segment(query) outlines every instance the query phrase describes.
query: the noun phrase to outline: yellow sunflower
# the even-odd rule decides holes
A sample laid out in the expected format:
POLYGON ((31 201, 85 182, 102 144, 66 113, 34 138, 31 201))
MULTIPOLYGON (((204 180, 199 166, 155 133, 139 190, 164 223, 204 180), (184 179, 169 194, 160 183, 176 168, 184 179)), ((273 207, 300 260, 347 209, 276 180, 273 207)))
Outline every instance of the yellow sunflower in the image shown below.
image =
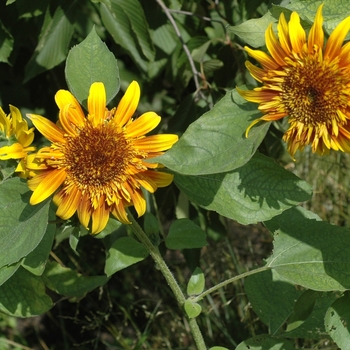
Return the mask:
POLYGON ((28 116, 37 128, 52 144, 39 150, 34 161, 28 164, 28 168, 37 172, 36 176, 28 181, 29 188, 34 191, 30 199, 32 205, 40 203, 54 193, 53 201, 58 207, 56 214, 64 220, 69 219, 76 212, 82 225, 88 228, 91 218, 91 233, 95 234, 104 230, 111 212, 120 222, 130 224, 125 207, 133 205, 140 217, 146 211, 146 203, 141 187, 152 193, 158 188, 170 185, 173 175, 157 170, 160 164, 144 162, 146 160, 158 156, 171 147, 179 138, 175 135, 169 134, 144 136, 160 123, 161 119, 155 112, 146 112, 136 119, 132 119, 140 98, 140 89, 138 83, 134 81, 129 86, 117 108, 110 110, 106 109, 106 96, 104 84, 100 82, 93 83, 90 88, 88 99, 88 113, 87 118, 76 98, 67 90, 58 90, 55 100, 60 110, 58 125, 41 116, 32 114, 28 116))
POLYGON ((27 121, 23 119, 19 109, 11 105, 10 106, 10 114, 6 115, 0 106, 0 160, 4 160, 15 159, 20 161, 15 171, 21 173, 25 177, 26 172, 24 163, 29 152, 35 151, 35 147, 30 146, 34 139, 34 128, 28 128, 27 121))
POLYGON ((350 28, 350 16, 343 20, 335 29, 325 43, 322 26, 323 22, 322 12, 323 4, 317 10, 315 21, 307 36, 300 23, 300 19, 297 13, 293 11, 288 24, 282 12, 278 24, 278 37, 274 34, 271 23, 265 34, 267 48, 270 54, 245 47, 248 54, 261 64, 262 68, 257 67, 247 61, 246 65, 251 75, 263 85, 251 91, 237 90, 247 100, 259 104, 259 110, 265 114, 251 123, 246 132, 247 136, 251 127, 260 121, 273 121, 288 117, 289 127, 282 138, 288 143, 288 150, 293 157, 298 149, 302 150, 307 145, 311 145, 312 151, 322 155, 331 149, 350 152, 350 43, 342 44, 350 28))

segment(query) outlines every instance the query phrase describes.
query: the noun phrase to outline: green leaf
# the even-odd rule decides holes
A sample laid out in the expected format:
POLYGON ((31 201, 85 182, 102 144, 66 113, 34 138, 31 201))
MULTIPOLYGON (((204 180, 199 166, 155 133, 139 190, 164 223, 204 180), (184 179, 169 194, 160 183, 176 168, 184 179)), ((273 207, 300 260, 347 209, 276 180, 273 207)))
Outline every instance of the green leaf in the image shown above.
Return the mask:
POLYGON ((209 210, 213 210, 224 216, 235 220, 242 224, 251 224, 270 219, 287 209, 311 197, 311 186, 275 163, 272 159, 257 153, 250 161, 243 166, 231 172, 201 176, 187 176, 176 174, 174 180, 176 184, 185 194, 190 200, 209 210))
POLYGON ((325 318, 325 326, 326 330, 331 337, 333 339, 340 349, 346 349, 349 347, 350 331, 349 327, 350 321, 350 301, 349 294, 347 291, 342 297, 337 299, 329 308, 326 313, 325 318))
POLYGON ((146 248, 140 243, 131 237, 123 237, 116 240, 108 251, 107 255, 105 268, 105 272, 108 277, 116 272, 143 260, 148 256, 148 252, 146 248))
POLYGON ((165 244, 168 249, 183 249, 200 248, 207 245, 206 236, 205 232, 197 225, 192 221, 185 218, 174 221, 170 227, 169 232, 165 240, 165 244))
POLYGON ((186 300, 184 303, 184 309, 186 313, 187 316, 191 319, 191 318, 195 318, 200 315, 200 314, 202 310, 201 306, 197 303, 190 300, 186 300))
POLYGON ((312 290, 306 290, 298 299, 294 307, 293 314, 289 317, 286 332, 292 331, 293 329, 297 328, 305 322, 309 318, 313 311, 317 298, 320 293, 312 290))
POLYGON ((29 204, 29 199, 32 193, 28 188, 26 183, 18 178, 13 178, 3 182, 0 186, 0 241, 2 242, 0 246, 0 267, 13 264, 34 250, 41 241, 48 227, 48 221, 50 201, 45 201, 37 205, 33 206, 29 204))
POLYGON ((0 286, 4 283, 17 271, 20 266, 20 264, 19 262, 8 266, 4 266, 0 268, 0 286))
MULTIPOLYGON (((291 3, 287 7, 293 11, 297 12, 301 18, 305 19, 312 23, 314 22, 317 9, 322 3, 324 4, 323 11, 324 22, 323 26, 326 32, 330 34, 341 21, 347 17, 350 12, 350 2, 342 0, 311 0, 306 2, 298 0, 292 0, 291 3)), ((349 40, 350 36, 349 32, 345 40, 349 40)))
POLYGON ((62 7, 58 6, 52 18, 51 16, 49 8, 45 15, 45 20, 40 35, 40 39, 31 58, 30 59, 25 68, 25 77, 24 82, 28 81, 37 75, 56 66, 65 60, 66 58, 69 46, 74 30, 74 18, 72 18, 75 12, 76 2, 72 2, 68 8, 64 9, 62 7))
POLYGON ((87 37, 78 45, 72 48, 69 53, 67 59, 65 73, 67 82, 69 89, 81 104, 87 107, 87 100, 91 84, 95 82, 103 82, 106 90, 107 102, 108 104, 119 90, 120 86, 119 72, 118 70, 117 61, 114 56, 107 47, 101 40, 97 34, 95 28, 93 28, 87 37))
POLYGON ((275 338, 270 335, 259 335, 242 342, 237 346, 235 350, 291 350, 295 350, 294 345, 290 341, 283 339, 275 338))
POLYGON ((228 350, 230 349, 223 347, 219 346, 215 346, 208 349, 211 350, 228 350))
POLYGON ((290 315, 293 312, 294 302, 300 294, 296 289, 294 285, 287 282, 279 276, 276 272, 269 270, 249 276, 245 281, 244 285, 245 291, 255 313, 259 316, 260 320, 267 325, 271 334, 277 334, 282 328, 286 320, 290 315))
POLYGON ((189 282, 187 286, 187 295, 191 296, 200 294, 203 292, 205 285, 205 279, 204 274, 200 268, 196 267, 190 278, 189 282))
MULTIPOLYGON (((21 265, 30 272, 35 275, 40 276, 44 272, 45 266, 52 248, 53 243, 55 236, 56 230, 56 226, 53 224, 49 224, 45 233, 42 239, 36 248, 30 253, 25 257, 21 265)), ((55 215, 52 209, 49 214, 49 220, 55 220, 55 215)))
POLYGON ((192 175, 200 175, 227 172, 242 166, 251 158, 262 141, 269 127, 269 123, 262 123, 250 131, 248 139, 245 136, 245 132, 252 121, 261 115, 257 108, 256 104, 246 102, 238 93, 235 89, 224 96, 210 111, 202 115, 198 120, 191 124, 176 144, 168 151, 163 155, 152 160, 163 164, 169 168, 181 174, 192 175))
POLYGON ((105 284, 109 279, 105 276, 84 276, 73 270, 62 266, 56 262, 47 262, 46 268, 42 277, 47 287, 52 290, 59 294, 69 297, 82 298, 87 293, 100 286, 105 284))
POLYGON ((13 49, 14 40, 12 36, 3 25, 1 21, 0 22, 0 62, 9 63, 8 59, 13 49))
POLYGON ((343 291, 350 288, 350 271, 348 267, 350 263, 350 233, 347 228, 335 226, 322 221, 314 214, 300 207, 295 207, 287 211, 267 222, 264 223, 270 231, 274 233, 274 248, 272 256, 267 261, 268 266, 276 270, 279 274, 292 283, 311 289, 318 291, 343 291))
POLYGON ((127 14, 116 2, 112 2, 110 10, 105 4, 101 3, 100 8, 102 21, 105 27, 111 35, 116 43, 123 47, 130 55, 136 64, 142 71, 147 72, 148 70, 148 62, 144 60, 144 56, 141 53, 137 44, 137 40, 135 37, 130 20, 127 14))
POLYGON ((236 35, 246 42, 250 46, 256 48, 261 47, 265 45, 265 32, 270 23, 276 22, 276 20, 268 11, 263 17, 256 19, 251 19, 244 22, 238 25, 228 27, 228 31, 236 35))
POLYGON ((0 286, 0 311, 16 317, 29 317, 43 314, 49 310, 53 305, 52 300, 45 294, 45 286, 41 278, 33 275, 24 269, 20 267, 13 276, 0 286))

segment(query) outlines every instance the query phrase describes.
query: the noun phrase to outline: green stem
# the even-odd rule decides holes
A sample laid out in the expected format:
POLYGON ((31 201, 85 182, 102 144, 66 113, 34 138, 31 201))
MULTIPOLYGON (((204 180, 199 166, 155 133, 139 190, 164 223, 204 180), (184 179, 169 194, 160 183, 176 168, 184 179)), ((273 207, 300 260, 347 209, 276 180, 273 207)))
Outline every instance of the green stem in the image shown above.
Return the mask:
MULTIPOLYGON (((128 217, 132 223, 131 227, 133 231, 136 236, 145 247, 148 251, 156 263, 161 272, 166 280, 174 295, 181 309, 183 310, 183 306, 186 299, 184 295, 172 273, 162 257, 157 247, 153 245, 149 238, 137 222, 133 216, 127 208, 128 217)), ((207 350, 202 334, 197 323, 196 319, 192 318, 193 319, 189 319, 189 325, 192 335, 197 346, 198 350, 207 350)))
POLYGON ((271 269, 271 267, 265 266, 264 267, 258 268, 241 274, 226 280, 216 285, 202 293, 191 299, 193 302, 197 302, 201 300, 206 296, 223 287, 227 285, 236 281, 254 274, 269 270, 271 269))

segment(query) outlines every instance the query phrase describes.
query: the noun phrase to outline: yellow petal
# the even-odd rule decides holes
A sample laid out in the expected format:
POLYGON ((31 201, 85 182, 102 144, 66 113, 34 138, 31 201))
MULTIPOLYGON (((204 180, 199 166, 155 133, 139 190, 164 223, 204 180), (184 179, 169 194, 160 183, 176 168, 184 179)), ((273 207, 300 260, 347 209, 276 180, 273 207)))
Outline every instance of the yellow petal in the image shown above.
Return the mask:
POLYGON ((66 220, 73 216, 74 214, 77 210, 79 203, 81 199, 81 193, 77 188, 73 186, 70 193, 68 194, 63 191, 61 191, 57 194, 54 196, 56 197, 60 196, 60 199, 57 201, 58 200, 54 198, 54 202, 59 202, 61 202, 60 203, 56 212, 56 215, 63 219, 64 220, 66 220))
POLYGON ((330 61, 331 61, 341 53, 341 48, 344 40, 350 28, 350 17, 348 17, 342 21, 334 30, 331 34, 327 42, 324 54, 324 58, 329 60, 330 61))
POLYGON ((147 112, 142 115, 131 123, 126 126, 126 133, 127 133, 129 137, 134 138, 140 136, 142 136, 153 130, 153 129, 157 127, 161 120, 161 117, 159 116, 154 112, 147 112))
MULTIPOLYGON (((64 181, 66 177, 66 173, 64 169, 56 169, 46 173, 44 177, 39 178, 41 181, 35 189, 30 199, 30 204, 33 205, 37 204, 45 200, 57 190, 64 181)), ((28 183, 31 181, 34 182, 35 180, 35 176, 34 179, 29 180, 28 183)))
POLYGON ((113 216, 115 216, 116 219, 125 224, 131 224, 131 223, 128 219, 124 204, 125 203, 121 200, 117 203, 115 203, 114 207, 111 212, 113 216))
POLYGON ((289 38, 288 25, 284 16, 283 11, 280 16, 277 28, 278 30, 278 36, 281 46, 286 53, 288 53, 288 56, 291 52, 291 47, 289 38))
POLYGON ((56 103, 60 110, 64 109, 67 106, 69 106, 69 109, 67 109, 69 113, 70 114, 65 117, 70 120, 68 122, 72 123, 77 126, 83 126, 85 122, 85 116, 83 111, 79 103, 76 99, 69 91, 65 90, 60 90, 55 94, 55 99, 56 103))
POLYGON ((92 215, 92 225, 91 234, 96 234, 102 231, 106 226, 108 222, 109 218, 109 208, 106 204, 106 203, 102 202, 102 198, 101 201, 97 209, 93 210, 92 215))
POLYGON ((173 180, 174 175, 172 174, 167 173, 160 171, 156 171, 150 170, 143 173, 143 174, 151 179, 155 183, 158 188, 165 187, 171 184, 173 180))
POLYGON ((135 112, 137 108, 139 102, 140 96, 140 89, 139 84, 134 80, 127 89, 116 110, 113 121, 118 125, 122 127, 131 119, 135 112))
POLYGON ((258 50, 253 50, 247 47, 244 47, 244 48, 250 56, 258 61, 265 69, 270 70, 275 70, 279 68, 279 64, 274 61, 269 55, 262 51, 258 50))
POLYGON ((316 15, 314 23, 312 26, 308 35, 308 47, 309 53, 313 53, 314 49, 314 45, 316 45, 319 49, 323 49, 324 41, 324 33, 322 28, 323 20, 322 14, 323 4, 321 4, 318 9, 316 15))
POLYGON ((306 42, 306 36, 305 32, 300 23, 300 20, 299 16, 296 12, 292 12, 289 23, 288 22, 289 33, 292 49, 295 53, 301 53, 302 51, 303 46, 306 42))
POLYGON ((92 210, 91 204, 89 200, 88 195, 84 194, 86 195, 83 195, 80 201, 77 211, 78 217, 81 224, 86 228, 88 228, 89 223, 91 216, 91 208, 92 210))
POLYGON ((6 115, 1 107, 0 108, 0 130, 1 130, 5 133, 7 137, 11 136, 10 132, 11 132, 10 120, 6 115))
POLYGON ((64 133, 61 129, 57 127, 54 123, 47 119, 39 115, 33 114, 27 114, 27 117, 32 121, 35 126, 49 141, 54 142, 60 142, 64 143, 65 142, 64 133))
POLYGON ((287 63, 283 60, 287 55, 281 46, 274 33, 272 27, 272 22, 267 29, 265 33, 266 46, 268 50, 273 58, 280 66, 283 66, 287 63))
POLYGON ((96 126, 103 123, 105 118, 106 108, 106 94, 104 84, 101 82, 96 82, 91 85, 88 98, 88 104, 89 118, 93 125, 96 126))
POLYGON ((173 144, 178 141, 178 136, 173 134, 161 134, 159 135, 153 135, 137 140, 134 141, 134 146, 139 149, 142 150, 149 152, 155 152, 164 151, 172 147, 173 144))
POLYGON ((26 152, 24 152, 23 147, 20 143, 16 143, 9 146, 5 146, 0 148, 0 160, 17 159, 23 158, 26 156, 26 152))

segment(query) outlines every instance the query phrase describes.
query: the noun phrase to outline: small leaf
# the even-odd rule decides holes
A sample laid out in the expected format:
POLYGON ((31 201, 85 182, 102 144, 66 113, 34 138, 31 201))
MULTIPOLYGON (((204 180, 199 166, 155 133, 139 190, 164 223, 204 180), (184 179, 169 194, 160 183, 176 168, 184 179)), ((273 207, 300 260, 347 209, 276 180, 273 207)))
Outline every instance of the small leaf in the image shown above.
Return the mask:
POLYGON ((283 168, 275 163, 272 159, 257 153, 249 162, 239 168, 227 173, 193 176, 187 176, 176 174, 174 180, 176 184, 190 200, 204 208, 215 211, 224 216, 235 220, 242 224, 252 224, 261 221, 267 220, 279 214, 285 210, 310 198, 312 191, 311 186, 283 168))
POLYGON ((53 305, 52 300, 45 294, 45 286, 41 278, 33 275, 23 268, 19 268, 11 278, 7 280, 4 284, 0 286, 0 311, 16 317, 30 317, 43 314, 49 310, 53 305))
POLYGON ((342 297, 337 299, 329 308, 326 313, 325 318, 325 327, 327 332, 336 343, 340 349, 346 349, 349 347, 350 331, 349 327, 350 323, 350 299, 347 291, 342 297))
POLYGON ((107 103, 109 103, 119 90, 120 86, 119 73, 116 59, 99 37, 96 32, 95 28, 93 28, 88 36, 80 44, 73 47, 70 51, 67 58, 65 73, 67 82, 69 89, 72 93, 83 106, 87 108, 87 100, 91 84, 95 82, 100 82, 104 83, 107 99, 107 103))
POLYGON ((56 66, 65 60, 67 55, 68 49, 74 30, 74 19, 67 17, 75 13, 76 2, 72 2, 68 8, 64 9, 58 6, 52 18, 49 9, 47 10, 44 23, 40 35, 40 39, 35 49, 34 53, 25 67, 25 77, 24 82, 26 82, 37 75, 56 66))
POLYGON ((289 317, 288 321, 288 325, 286 331, 287 332, 291 331, 298 327, 302 324, 309 318, 312 313, 318 296, 319 296, 319 292, 314 291, 310 290, 306 290, 298 299, 295 304, 293 314, 289 317))
POLYGON ((193 221, 184 218, 174 221, 170 227, 168 235, 165 239, 165 244, 168 249, 182 249, 201 248, 207 244, 205 232, 197 225, 193 221))
POLYGON ((47 200, 37 205, 33 206, 28 203, 32 192, 28 190, 27 184, 22 180, 18 178, 12 178, 0 184, 0 241, 2 242, 0 246, 0 267, 13 264, 17 262, 35 249, 41 241, 48 227, 48 221, 50 201, 47 200))
POLYGON ((8 59, 13 49, 14 40, 12 36, 3 25, 1 21, 0 22, 0 62, 9 63, 8 59))
POLYGON ((131 237, 123 237, 116 240, 108 251, 107 256, 105 268, 105 272, 108 277, 116 272, 143 260, 148 256, 148 252, 146 248, 140 243, 131 237))
POLYGON ((213 174, 227 172, 242 166, 249 161, 264 138, 270 123, 262 123, 251 130, 247 139, 244 133, 252 121, 261 115, 257 108, 256 104, 246 102, 238 93, 236 90, 230 92, 214 106, 212 110, 204 114, 197 120, 191 124, 176 144, 171 149, 161 156, 153 159, 152 160, 163 164, 172 170, 181 174, 192 175, 196 175, 213 174))
POLYGON ((205 285, 205 279, 204 275, 202 271, 199 267, 196 267, 190 278, 189 282, 187 286, 187 295, 191 296, 200 294, 203 292, 205 285))
POLYGON ((249 339, 242 342, 237 346, 235 350, 295 350, 294 346, 289 340, 277 338, 267 334, 263 335, 255 336, 249 339))
POLYGON ((202 310, 201 306, 197 303, 193 302, 190 300, 186 300, 184 303, 184 309, 186 313, 189 318, 195 318, 200 315, 200 314, 202 310))
POLYGON ((350 263, 350 231, 346 228, 333 225, 322 221, 314 214, 301 207, 296 207, 288 210, 280 215, 265 223, 269 230, 274 233, 274 248, 272 256, 267 261, 267 265, 276 270, 279 274, 292 283, 311 289, 318 291, 343 291, 350 288, 350 271, 348 267, 350 263))
POLYGON ((55 262, 48 262, 45 270, 43 275, 43 279, 47 287, 52 290, 59 294, 69 297, 81 298, 87 293, 100 286, 105 284, 109 279, 105 276, 84 276, 69 268, 63 267, 59 264, 55 262))
POLYGON ((208 349, 211 350, 228 350, 230 349, 223 347, 219 346, 215 346, 208 349))

